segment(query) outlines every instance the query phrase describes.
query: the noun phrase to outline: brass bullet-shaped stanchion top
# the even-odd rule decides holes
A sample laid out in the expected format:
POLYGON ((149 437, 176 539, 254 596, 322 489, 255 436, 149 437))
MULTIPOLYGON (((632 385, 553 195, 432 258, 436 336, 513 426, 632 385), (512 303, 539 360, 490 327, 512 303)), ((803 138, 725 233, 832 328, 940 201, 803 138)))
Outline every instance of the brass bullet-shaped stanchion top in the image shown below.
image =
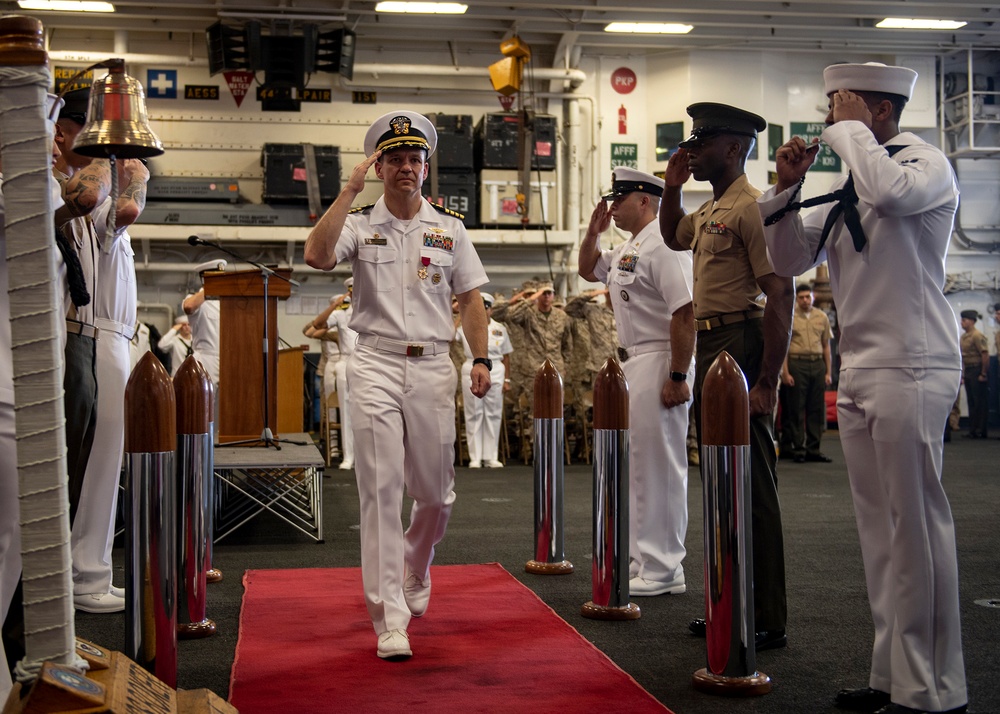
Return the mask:
POLYGON ((715 360, 706 374, 702 389, 702 444, 708 446, 750 445, 749 410, 749 400, 746 379, 740 366, 728 352, 723 351, 715 360))
POLYGON ((563 382, 560 374, 548 359, 546 359, 535 374, 533 389, 534 398, 533 405, 533 418, 538 419, 556 419, 563 418, 563 382))
POLYGON ((126 453, 156 453, 176 450, 176 405, 173 385, 169 375, 152 352, 146 352, 134 368, 126 386, 125 397, 125 438, 124 449, 126 453))
POLYGON ((32 17, 17 15, 10 15, 0 19, 0 66, 47 66, 48 58, 45 48, 43 24, 37 19, 32 17))
POLYGON ((628 383, 618 361, 613 358, 608 358, 595 378, 593 394, 593 429, 620 430, 629 429, 629 410, 628 383))
POLYGON ((174 376, 173 385, 176 403, 178 434, 200 435, 209 433, 212 416, 210 411, 211 403, 211 379, 206 370, 194 356, 188 356, 174 376))

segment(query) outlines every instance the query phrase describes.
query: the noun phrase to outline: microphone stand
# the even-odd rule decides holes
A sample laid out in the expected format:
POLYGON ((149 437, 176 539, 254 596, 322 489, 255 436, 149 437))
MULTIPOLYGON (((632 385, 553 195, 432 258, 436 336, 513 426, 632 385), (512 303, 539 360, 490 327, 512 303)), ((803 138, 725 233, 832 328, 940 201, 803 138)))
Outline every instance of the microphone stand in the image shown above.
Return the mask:
POLYGON ((299 282, 283 276, 267 266, 253 261, 222 246, 218 243, 203 240, 195 236, 191 236, 187 239, 190 245, 201 245, 216 249, 233 257, 239 261, 249 264, 260 270, 263 282, 264 313, 263 338, 264 423, 260 438, 225 443, 225 446, 262 446, 266 448, 274 447, 277 451, 281 449, 280 443, 285 443, 304 446, 306 442, 275 438, 270 428, 269 397, 269 294, 268 289, 270 276, 274 276, 285 281, 294 286, 300 286, 299 282))

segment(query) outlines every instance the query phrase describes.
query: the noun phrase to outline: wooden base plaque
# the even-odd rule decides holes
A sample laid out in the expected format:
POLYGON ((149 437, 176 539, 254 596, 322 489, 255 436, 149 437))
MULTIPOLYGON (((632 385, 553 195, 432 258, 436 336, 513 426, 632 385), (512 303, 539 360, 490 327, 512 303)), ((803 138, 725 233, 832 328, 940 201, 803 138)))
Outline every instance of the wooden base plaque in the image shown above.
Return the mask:
POLYGON ((705 667, 695 672, 692 678, 692 684, 696 690, 706 693, 724 696, 741 697, 757 696, 769 693, 771 689, 771 680, 767 675, 759 671, 749 676, 731 677, 712 674, 705 667))

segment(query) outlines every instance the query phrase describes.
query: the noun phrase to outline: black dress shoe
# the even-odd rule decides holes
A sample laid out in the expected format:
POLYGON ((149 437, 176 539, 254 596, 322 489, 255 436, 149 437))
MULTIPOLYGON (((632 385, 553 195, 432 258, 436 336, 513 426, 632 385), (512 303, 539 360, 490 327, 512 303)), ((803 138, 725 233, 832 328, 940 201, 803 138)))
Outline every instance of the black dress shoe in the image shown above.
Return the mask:
POLYGON ((876 712, 890 704, 890 695, 886 692, 868 687, 859 689, 844 689, 837 693, 834 703, 837 708, 870 714, 876 712))
POLYGON ((689 623, 688 627, 692 634, 702 638, 706 637, 707 624, 705 618, 698 618, 693 620, 689 623))
POLYGON ((795 455, 793 459, 795 463, 805 463, 807 459, 807 457, 803 454, 798 454, 800 455, 795 455))
POLYGON ((755 633, 755 647, 756 651, 760 651, 781 648, 787 646, 787 639, 785 629, 779 629, 768 631, 759 631, 755 633))
POLYGON ((806 454, 805 461, 810 462, 814 462, 829 463, 833 461, 833 459, 821 453, 816 453, 814 454, 806 454))
POLYGON ((967 711, 967 705, 963 705, 959 707, 936 713, 927 711, 922 709, 916 709, 897 704, 891 703, 878 710, 874 714, 965 714, 967 711))

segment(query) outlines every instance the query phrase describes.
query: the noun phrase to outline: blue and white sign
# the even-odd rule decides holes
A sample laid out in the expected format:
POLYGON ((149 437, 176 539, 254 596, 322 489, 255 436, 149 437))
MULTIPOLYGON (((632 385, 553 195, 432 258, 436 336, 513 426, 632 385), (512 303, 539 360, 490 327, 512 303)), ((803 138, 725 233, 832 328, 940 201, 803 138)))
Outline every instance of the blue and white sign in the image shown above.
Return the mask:
POLYGON ((176 99, 178 86, 177 75, 177 70, 155 69, 147 69, 146 96, 150 98, 176 99))

